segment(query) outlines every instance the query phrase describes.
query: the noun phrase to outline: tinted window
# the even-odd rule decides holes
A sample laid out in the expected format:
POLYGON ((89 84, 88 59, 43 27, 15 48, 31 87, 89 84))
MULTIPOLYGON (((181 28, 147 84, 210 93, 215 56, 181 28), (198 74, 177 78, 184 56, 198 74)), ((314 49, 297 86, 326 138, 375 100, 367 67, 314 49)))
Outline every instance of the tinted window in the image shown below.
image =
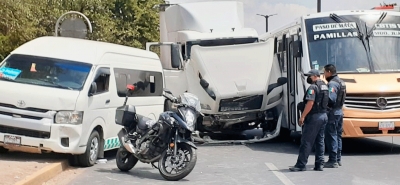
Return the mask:
POLYGON ((144 82, 145 86, 144 90, 140 89, 135 91, 132 96, 161 96, 163 92, 163 80, 162 73, 158 72, 138 70, 118 68, 114 68, 117 89, 117 93, 119 97, 125 97, 126 95, 126 85, 129 84, 134 84, 140 81, 144 82))

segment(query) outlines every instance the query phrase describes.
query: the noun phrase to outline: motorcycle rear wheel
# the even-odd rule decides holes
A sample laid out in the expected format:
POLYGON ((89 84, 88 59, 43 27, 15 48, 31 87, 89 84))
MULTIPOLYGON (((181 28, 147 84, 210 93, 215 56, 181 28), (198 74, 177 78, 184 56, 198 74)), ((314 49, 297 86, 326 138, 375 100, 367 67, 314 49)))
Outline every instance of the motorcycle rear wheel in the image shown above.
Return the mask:
POLYGON ((173 153, 169 154, 166 150, 161 157, 158 164, 159 171, 162 177, 167 180, 170 181, 177 181, 185 177, 189 174, 191 173, 195 166, 197 161, 197 157, 196 150, 189 145, 185 143, 179 143, 177 147, 178 147, 178 151, 177 156, 173 156, 173 153), (172 168, 170 169, 172 170, 167 170, 168 166, 172 168), (170 166, 176 166, 176 168, 174 168, 170 166), (171 173, 175 170, 175 174, 171 173), (187 160, 188 156, 189 157, 191 158, 187 160))
POLYGON ((138 160, 133 154, 127 151, 124 147, 125 146, 121 146, 118 150, 116 156, 116 163, 118 168, 122 171, 126 172, 130 170, 137 164, 138 160))

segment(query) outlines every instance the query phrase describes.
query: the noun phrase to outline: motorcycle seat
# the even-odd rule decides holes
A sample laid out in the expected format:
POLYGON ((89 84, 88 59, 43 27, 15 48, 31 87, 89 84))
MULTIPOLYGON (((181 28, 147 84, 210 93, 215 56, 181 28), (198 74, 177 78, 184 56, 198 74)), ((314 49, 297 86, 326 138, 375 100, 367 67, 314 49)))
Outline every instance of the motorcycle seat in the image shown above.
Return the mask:
POLYGON ((138 120, 138 124, 137 125, 139 129, 144 131, 152 127, 156 122, 156 121, 152 119, 141 115, 137 115, 138 120))

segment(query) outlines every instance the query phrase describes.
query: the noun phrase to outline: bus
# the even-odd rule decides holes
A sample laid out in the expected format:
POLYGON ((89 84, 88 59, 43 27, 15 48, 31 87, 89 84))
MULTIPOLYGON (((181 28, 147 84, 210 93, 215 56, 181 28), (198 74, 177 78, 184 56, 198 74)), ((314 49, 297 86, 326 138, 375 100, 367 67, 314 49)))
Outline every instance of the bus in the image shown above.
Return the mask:
POLYGON ((347 90, 345 103, 343 109, 344 113, 343 132, 342 137, 346 138, 384 136, 400 136, 400 12, 393 11, 395 6, 391 9, 375 8, 371 10, 347 10, 317 13, 304 15, 284 27, 260 36, 260 41, 273 43, 267 50, 273 54, 269 60, 279 63, 280 69, 283 77, 287 77, 288 81, 283 88, 283 103, 281 111, 282 116, 281 123, 281 134, 288 133, 292 136, 301 136, 301 128, 297 125, 301 114, 297 109, 297 104, 302 101, 305 92, 308 87, 304 74, 312 69, 319 69, 323 75, 323 67, 327 64, 334 64, 337 68, 339 77, 346 82, 347 90))

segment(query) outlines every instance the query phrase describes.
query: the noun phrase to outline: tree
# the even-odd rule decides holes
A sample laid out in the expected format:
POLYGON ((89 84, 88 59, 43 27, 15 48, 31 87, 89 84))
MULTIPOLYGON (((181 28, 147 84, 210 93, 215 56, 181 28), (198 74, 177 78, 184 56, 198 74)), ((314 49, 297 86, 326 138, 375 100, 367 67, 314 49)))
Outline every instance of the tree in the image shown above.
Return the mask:
POLYGON ((164 0, 0 0, 0 55, 6 56, 17 47, 26 42, 38 37, 48 35, 54 35, 54 27, 57 20, 63 13, 70 11, 78 11, 86 15, 92 23, 93 29, 93 33, 88 35, 88 39, 114 43, 141 48, 145 48, 145 43, 159 41, 159 33, 158 29, 159 25, 158 11, 152 8, 158 4, 164 3, 164 0))
POLYGON ((115 4, 115 8, 113 12, 116 19, 117 25, 118 40, 117 43, 137 47, 145 47, 146 42, 159 40, 159 33, 158 29, 159 25, 159 18, 157 10, 153 9, 154 6, 165 2, 161 0, 116 0, 115 4))

